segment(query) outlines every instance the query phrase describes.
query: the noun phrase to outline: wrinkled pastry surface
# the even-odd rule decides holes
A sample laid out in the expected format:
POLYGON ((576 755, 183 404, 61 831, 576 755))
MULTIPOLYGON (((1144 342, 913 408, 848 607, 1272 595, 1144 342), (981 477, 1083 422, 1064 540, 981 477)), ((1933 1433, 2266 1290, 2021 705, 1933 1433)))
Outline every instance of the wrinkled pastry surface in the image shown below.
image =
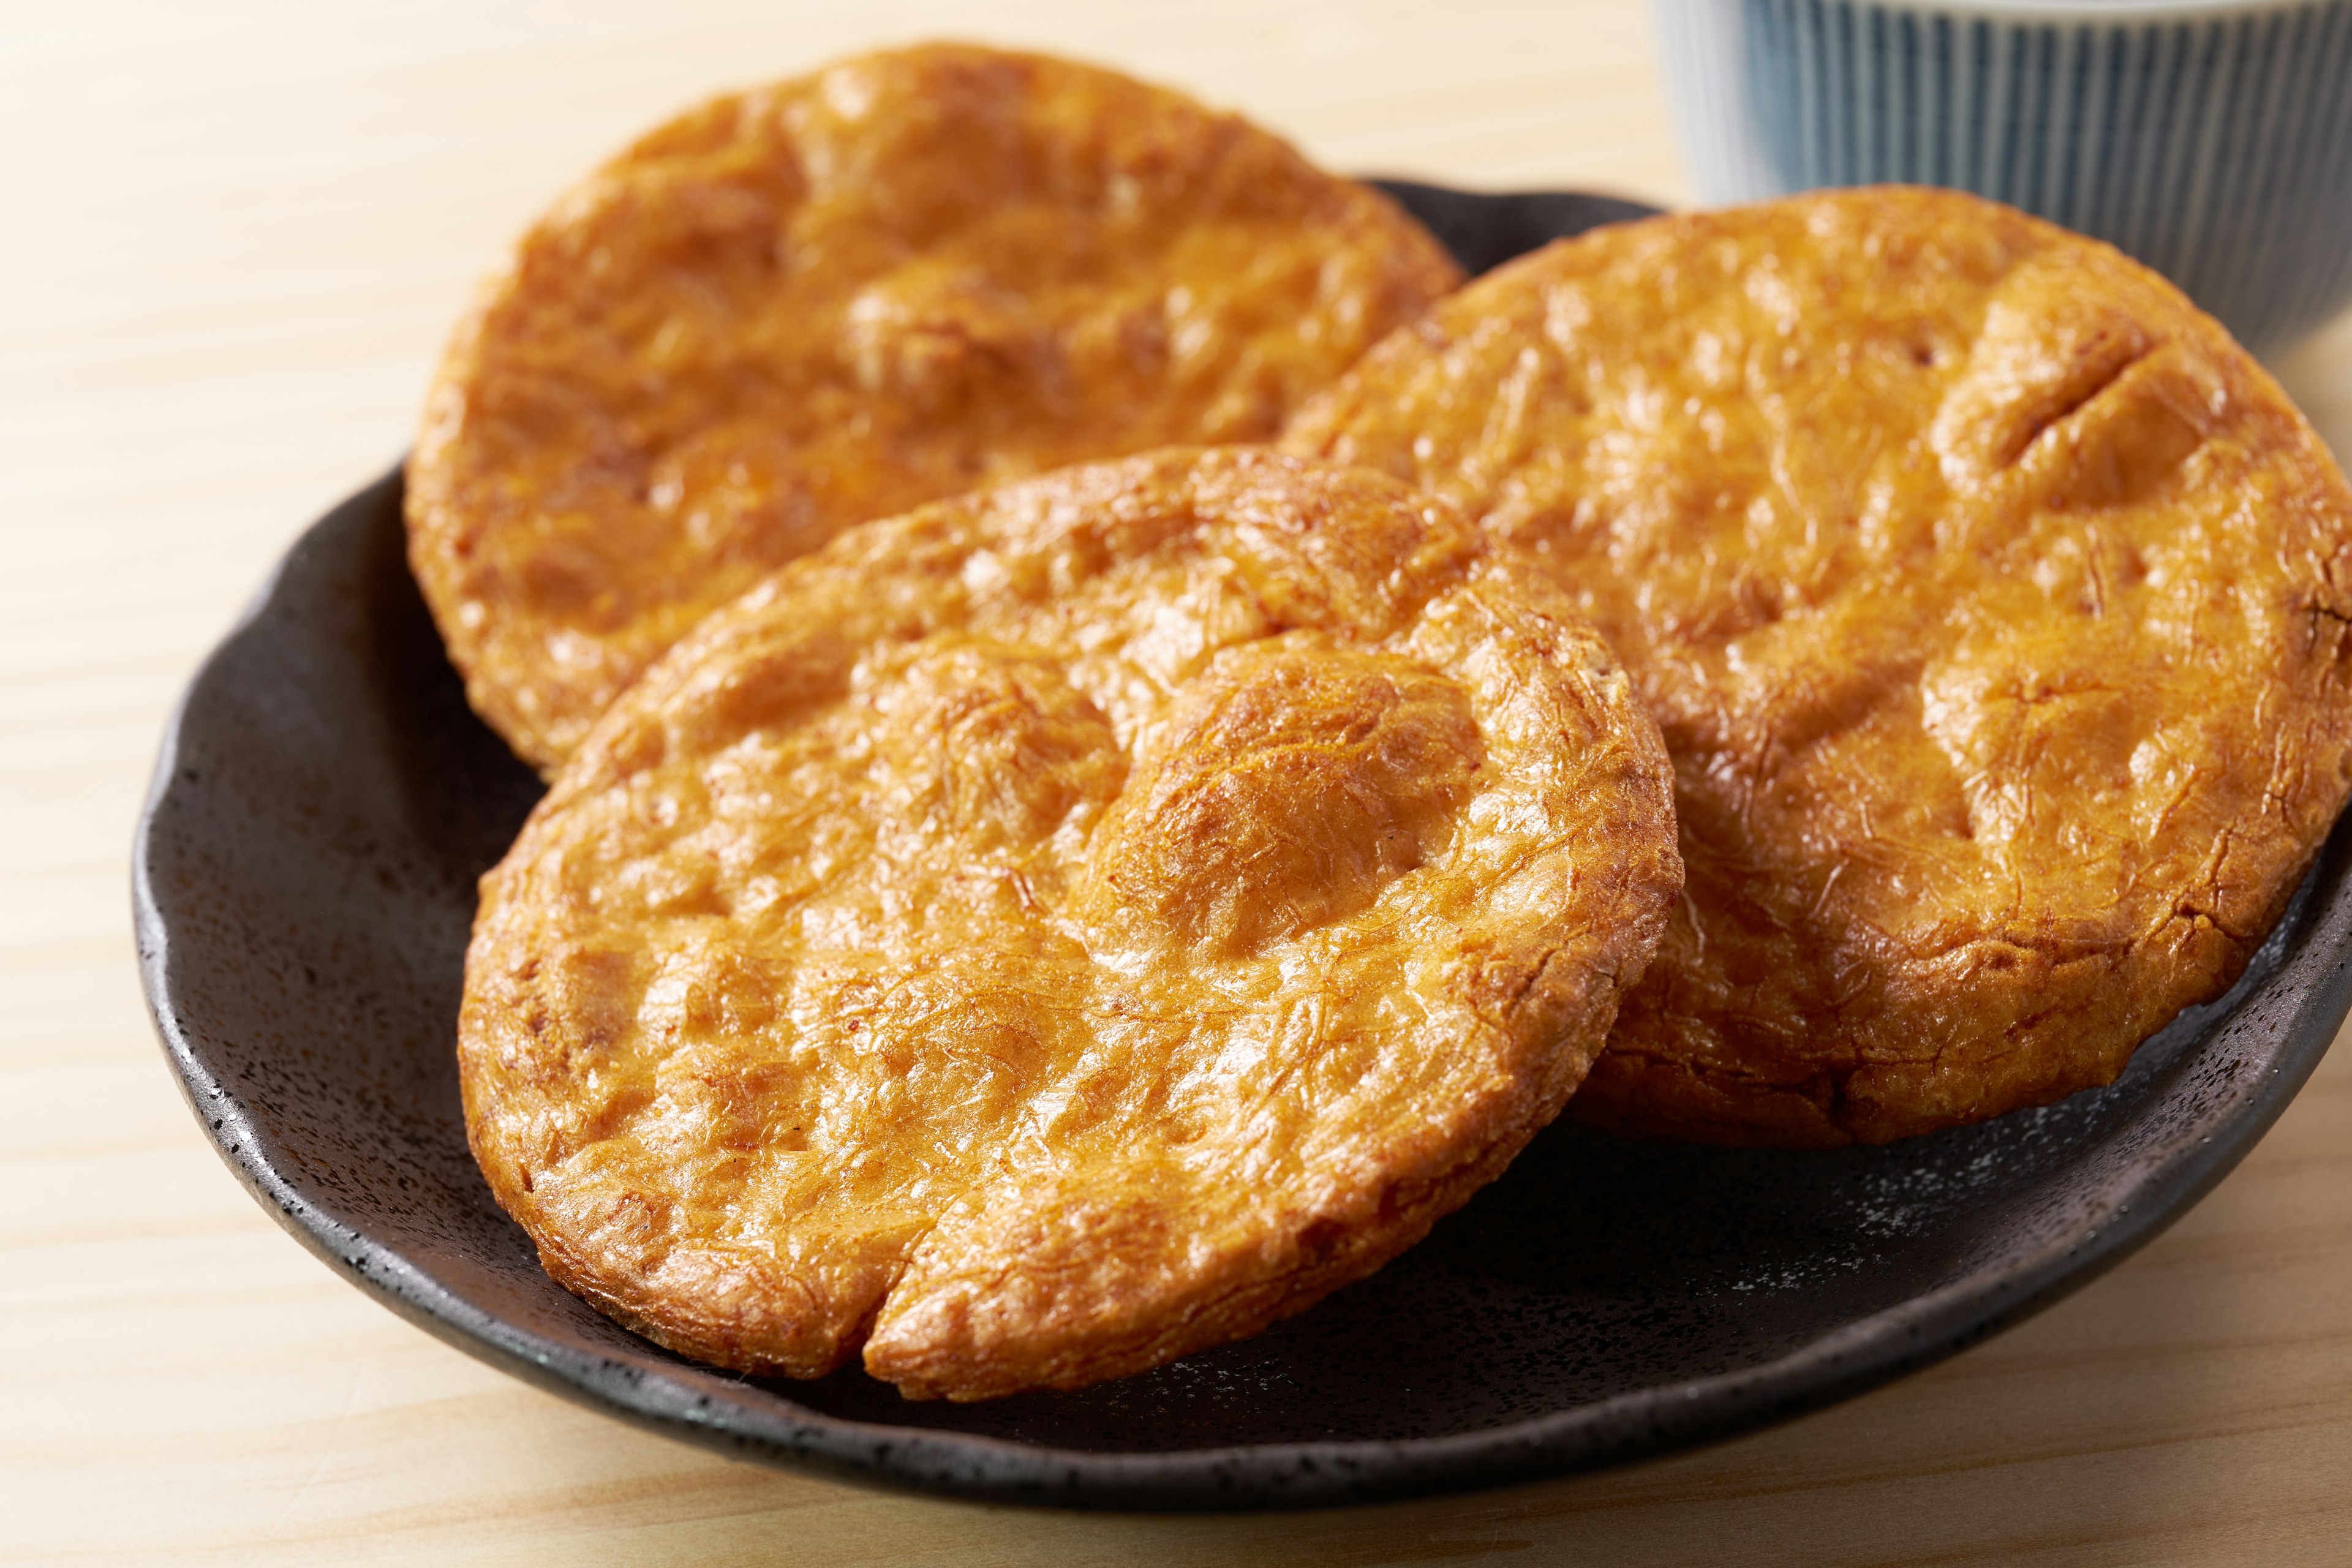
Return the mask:
POLYGON ((1664 926, 1679 884, 1666 752, 1604 644, 1544 585, 1496 577, 1452 509, 1385 477, 1244 449, 1190 449, 1063 471, 856 530, 702 625, 614 706, 488 878, 467 964, 459 1050, 469 1131, 483 1172, 560 1280, 668 1346, 746 1371, 818 1376, 852 1355, 911 1394, 972 1398, 1121 1375, 1255 1331, 1381 1265, 1497 1173, 1575 1089, 1664 926))
POLYGON ((1163 445, 1269 439, 1300 401, 1460 279, 1438 243, 1378 193, 1318 171, 1273 135, 1171 92, 1064 61, 959 46, 928 46, 850 59, 794 81, 713 101, 647 136, 563 198, 530 231, 453 336, 408 469, 412 561, 477 710, 542 770, 562 760, 613 696, 700 616, 844 528, 983 483, 1163 445))
POLYGON ((1970 196, 1884 187, 1628 225, 1552 247, 1484 278, 1381 346, 1296 420, 1289 448, 1371 465, 1453 500, 1580 605, 1626 661, 1675 757, 1687 890, 1660 952, 1571 1113, 1666 1136, 1790 1145, 1884 1140, 2045 1101, 2115 1077, 2137 1041, 2241 972, 2345 801, 2352 721, 2352 496, 2319 441, 2262 369, 2166 282, 2107 248, 1970 196))

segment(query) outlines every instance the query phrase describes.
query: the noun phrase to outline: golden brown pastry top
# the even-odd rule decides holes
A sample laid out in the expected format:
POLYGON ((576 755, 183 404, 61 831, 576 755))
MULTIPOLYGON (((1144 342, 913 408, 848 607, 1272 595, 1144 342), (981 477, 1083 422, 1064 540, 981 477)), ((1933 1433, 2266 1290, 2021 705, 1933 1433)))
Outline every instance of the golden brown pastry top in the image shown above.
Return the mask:
POLYGON ((491 1185, 562 1281, 668 1346, 743 1370, 816 1376, 852 1355, 911 1394, 970 1398, 1118 1375, 1251 1331, 1380 1266, 1496 1173, 1575 1088, 1664 923, 1678 882, 1665 753, 1603 644, 1543 593, 1484 574, 1472 532, 1446 509, 1383 477, 1244 450, 1169 452, 1053 474, 856 531, 701 626, 612 708, 488 877, 467 962, 459 1052, 471 1143, 491 1185))
POLYGON ((1687 891, 1680 913, 1573 1113, 1665 1134, 1789 1144, 1882 1140, 2039 1102, 2113 1077, 2138 1039, 2239 973, 2347 795, 2352 498, 2322 445, 2266 374, 2168 284, 2105 247, 1962 195, 1881 187, 1623 226, 1557 246, 1486 277, 1386 342, 1298 416, 1286 445, 1409 478, 1460 505, 1570 595, 1625 659, 1675 759, 1687 891))
POLYGON ((1377 192, 1320 172, 1272 135, 1173 93, 1073 63, 968 47, 929 46, 857 58, 772 88, 714 100, 646 137, 562 199, 527 236, 456 333, 434 387, 408 476, 413 563, 475 706, 528 759, 546 769, 563 758, 612 697, 700 616, 846 526, 1006 477, 1167 444, 1268 439, 1300 400, 1460 279, 1437 242, 1377 192))

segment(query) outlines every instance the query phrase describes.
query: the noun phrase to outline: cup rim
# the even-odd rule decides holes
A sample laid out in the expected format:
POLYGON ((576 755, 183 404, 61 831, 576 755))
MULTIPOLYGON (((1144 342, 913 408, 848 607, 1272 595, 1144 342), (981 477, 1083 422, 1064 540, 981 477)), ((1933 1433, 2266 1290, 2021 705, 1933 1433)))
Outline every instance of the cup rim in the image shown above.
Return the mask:
POLYGON ((2327 9, 2344 0, 1863 0, 1864 4, 1885 10, 1977 18, 2022 24, 2082 26, 2105 25, 2116 26, 2231 18, 2273 13, 2327 9))

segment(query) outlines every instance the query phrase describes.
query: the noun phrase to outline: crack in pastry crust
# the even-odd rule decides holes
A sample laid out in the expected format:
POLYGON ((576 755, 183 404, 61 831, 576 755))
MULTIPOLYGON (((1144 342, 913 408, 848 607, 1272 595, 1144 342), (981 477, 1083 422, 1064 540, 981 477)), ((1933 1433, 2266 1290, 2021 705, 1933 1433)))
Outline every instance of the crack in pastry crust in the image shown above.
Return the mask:
POLYGON ((647 136, 563 198, 525 237, 452 339, 408 470, 412 562, 476 708, 531 763, 551 769, 618 690, 704 614, 847 526, 998 479, 1167 444, 1268 439, 1301 399, 1460 279, 1438 243, 1376 191, 1321 173, 1272 135, 1173 93, 1067 62, 968 47, 926 46, 843 61, 806 78, 711 102, 647 136))
POLYGON ((1446 496, 1575 599, 1623 657, 1675 754, 1687 890, 1663 947, 1570 1114, 1655 1135, 1804 1146, 1883 1141, 2042 1102, 2114 1079, 2138 1041, 2239 974, 2344 803, 2351 764, 2352 497, 2322 445, 2263 370, 2167 283, 2104 246, 1959 194, 1885 187, 1625 225, 1561 244, 1488 275, 1391 339, 1297 417, 1287 448, 1371 466, 1446 496))
POLYGON ((1573 1091, 1655 942, 1679 884, 1665 751, 1605 646, 1545 588, 1498 578, 1453 511, 1384 477, 1243 449, 1179 450, 1053 474, 856 530, 699 626, 604 716, 483 888, 460 1024, 460 1070, 477 1159, 559 1279, 668 1346, 747 1371, 818 1376, 852 1355, 911 1394, 966 1398, 1095 1382, 1254 1331, 1381 1266, 1496 1173, 1573 1091))

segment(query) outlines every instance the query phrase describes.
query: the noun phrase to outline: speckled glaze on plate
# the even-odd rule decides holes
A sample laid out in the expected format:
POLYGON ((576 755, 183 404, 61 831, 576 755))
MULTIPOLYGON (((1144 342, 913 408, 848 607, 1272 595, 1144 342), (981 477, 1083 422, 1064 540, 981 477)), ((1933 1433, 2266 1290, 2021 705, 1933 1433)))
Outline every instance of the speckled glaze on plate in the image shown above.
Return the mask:
MULTIPOLYGON (((1505 1176, 1387 1269, 1259 1337, 1095 1389, 964 1405, 909 1403, 853 1369, 809 1384, 751 1379, 688 1363, 625 1331, 553 1283, 492 1199, 466 1150, 452 1050, 475 878, 501 854, 541 786, 467 710, 404 563, 397 472, 363 489, 311 528, 192 685, 165 737, 134 852, 134 910, 146 992, 167 1054, 226 1161, 293 1235, 404 1315, 458 1347, 582 1404, 736 1456, 866 1481, 1008 1502, 1191 1510, 1318 1505, 1503 1483, 1591 1468, 1729 1436, 1861 1391, 1971 1344, 2086 1282, 2185 1211, 2247 1152, 2315 1068, 2352 1002, 2352 828, 2340 823, 2282 924, 2229 997, 2185 1015, 2142 1048, 2119 1083, 2043 1109, 1880 1148, 1801 1154, 1620 1142, 1563 1124, 1542 1133, 1505 1176)), ((1391 185, 1475 270, 1548 238, 1643 210, 1597 197, 1482 195, 1391 185)))

